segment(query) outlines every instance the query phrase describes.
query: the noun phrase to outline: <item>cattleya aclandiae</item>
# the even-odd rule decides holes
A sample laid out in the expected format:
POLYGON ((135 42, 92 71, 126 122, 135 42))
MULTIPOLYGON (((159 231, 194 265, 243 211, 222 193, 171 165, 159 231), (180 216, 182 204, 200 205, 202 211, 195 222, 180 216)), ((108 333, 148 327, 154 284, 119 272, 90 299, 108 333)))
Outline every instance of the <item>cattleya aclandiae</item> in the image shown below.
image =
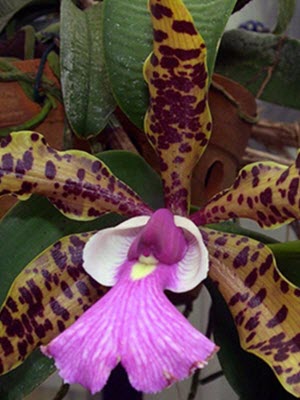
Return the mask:
POLYGON ((54 358, 62 376, 68 382, 79 382, 94 392, 101 390, 113 368, 120 362, 126 368, 131 384, 140 391, 155 392, 189 375, 196 369, 202 367, 218 348, 211 341, 195 330, 167 299, 163 292, 166 288, 176 292, 186 291, 198 285, 206 276, 209 262, 209 275, 217 284, 234 318, 243 348, 264 359, 272 368, 285 388, 298 397, 300 392, 300 376, 298 370, 300 359, 300 338, 298 317, 300 290, 287 281, 278 271, 272 253, 266 246, 249 238, 208 229, 202 225, 236 217, 246 217, 256 220, 262 227, 272 227, 299 218, 299 192, 300 154, 290 168, 269 162, 249 165, 241 171, 232 187, 215 196, 200 210, 188 217, 191 172, 209 141, 211 122, 207 101, 208 86, 205 45, 181 0, 149 0, 154 36, 153 52, 145 63, 144 74, 150 91, 150 106, 145 119, 145 132, 159 157, 165 196, 165 209, 154 211, 133 191, 116 177, 102 161, 82 151, 59 152, 47 145, 42 136, 34 132, 14 133, 0 143, 0 194, 14 194, 24 201, 33 193, 44 195, 64 214, 73 219, 88 220, 112 211, 132 218, 115 227, 95 233, 75 234, 62 239, 35 258, 16 279, 2 307, 0 315, 0 372, 4 373, 17 366, 40 344, 44 353, 54 358), (98 283, 114 287, 98 301, 104 290, 98 283))

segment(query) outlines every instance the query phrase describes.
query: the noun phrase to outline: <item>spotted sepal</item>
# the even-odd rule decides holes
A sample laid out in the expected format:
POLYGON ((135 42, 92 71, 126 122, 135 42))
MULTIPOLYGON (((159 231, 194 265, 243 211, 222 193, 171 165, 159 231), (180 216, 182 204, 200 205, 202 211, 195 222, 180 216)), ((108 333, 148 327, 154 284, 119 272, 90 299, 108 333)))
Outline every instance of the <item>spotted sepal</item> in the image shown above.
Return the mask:
POLYGON ((42 253, 27 266, 18 276, 13 283, 5 301, 1 307, 0 316, 0 373, 3 374, 16 367, 40 344, 46 344, 63 331, 70 325, 97 300, 105 293, 106 289, 86 274, 82 267, 82 253, 84 245, 92 234, 80 234, 66 237, 57 242, 42 253))
POLYGON ((49 147, 42 135, 35 132, 24 131, 13 133, 0 142, 0 195, 11 194, 22 200, 28 199, 34 192, 47 197, 63 214, 72 219, 81 220, 91 220, 107 212, 114 212, 129 216, 151 214, 151 210, 131 188, 114 176, 107 166, 97 158, 83 151, 73 150, 61 152, 49 147))
POLYGON ((300 398, 300 322, 299 318, 300 302, 300 290, 284 278, 278 269, 271 250, 261 243, 242 236, 218 232, 204 228, 200 231, 210 254, 210 266, 209 275, 215 283, 227 303, 235 322, 239 335, 241 344, 243 348, 259 357, 269 364, 285 389, 297 397, 300 398))
POLYGON ((167 208, 171 209, 175 214, 186 215, 189 203, 191 174, 196 164, 207 145, 211 131, 211 117, 207 102, 208 80, 206 61, 206 47, 204 41, 197 31, 191 16, 181 0, 150 0, 149 5, 153 28, 153 53, 149 56, 144 65, 144 76, 149 88, 150 96, 150 105, 145 117, 145 131, 148 139, 158 154, 163 181, 167 208))
POLYGON ((231 218, 243 217, 255 220, 262 228, 276 228, 283 224, 287 223, 300 218, 300 150, 295 162, 289 167, 271 162, 261 162, 248 165, 241 170, 233 186, 216 195, 207 203, 205 207, 191 216, 192 221, 198 225, 217 222, 231 218))

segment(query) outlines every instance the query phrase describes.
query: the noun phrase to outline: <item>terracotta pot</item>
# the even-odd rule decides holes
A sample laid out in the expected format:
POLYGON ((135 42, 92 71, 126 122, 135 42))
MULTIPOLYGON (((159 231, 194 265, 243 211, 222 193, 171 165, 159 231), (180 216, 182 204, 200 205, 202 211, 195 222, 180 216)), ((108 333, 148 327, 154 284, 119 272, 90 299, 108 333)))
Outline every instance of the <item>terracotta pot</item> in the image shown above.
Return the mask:
MULTIPOLYGON (((40 112, 41 106, 29 99, 17 81, 12 82, 0 82, 0 128, 4 128, 12 126, 18 126, 31 119, 40 112)), ((65 118, 63 105, 57 101, 57 107, 51 110, 43 122, 36 126, 34 130, 43 134, 50 145, 58 149, 62 149, 64 129, 64 120, 65 118)), ((14 62, 13 65, 23 72, 36 74, 40 63, 40 58, 33 60, 27 60, 14 62)), ((0 218, 4 215, 11 206, 16 203, 16 199, 10 196, 5 196, 0 199, 0 218)), ((44 76, 60 88, 60 83, 46 62, 44 69, 44 76)))
POLYGON ((237 174, 242 157, 251 134, 253 123, 249 123, 239 115, 238 103, 242 113, 254 119, 256 116, 256 102, 254 96, 247 90, 239 84, 229 79, 214 73, 213 78, 213 83, 222 87, 236 102, 235 104, 221 91, 212 84, 209 94, 209 101, 213 123, 213 129, 211 138, 208 147, 194 170, 192 182, 192 203, 196 205, 202 205, 216 193, 225 188, 231 186, 237 174))

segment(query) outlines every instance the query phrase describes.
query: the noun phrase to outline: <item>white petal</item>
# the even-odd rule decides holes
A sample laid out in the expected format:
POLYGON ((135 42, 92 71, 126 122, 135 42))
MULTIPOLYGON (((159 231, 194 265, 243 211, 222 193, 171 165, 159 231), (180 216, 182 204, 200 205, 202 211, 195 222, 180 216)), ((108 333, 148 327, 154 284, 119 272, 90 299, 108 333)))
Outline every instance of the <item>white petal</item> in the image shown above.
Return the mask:
POLYGON ((99 283, 105 286, 112 286, 116 283, 116 279, 119 268, 127 259, 127 254, 130 246, 136 236, 146 224, 150 217, 148 216, 138 216, 130 219, 120 224, 115 227, 104 229, 93 235, 86 245, 83 252, 83 267, 88 274, 99 283))
POLYGON ((175 216, 175 224, 183 229, 183 231, 188 243, 188 249, 183 259, 178 263, 174 273, 175 273, 174 279, 167 289, 168 289, 174 292, 183 292, 191 290, 207 277, 209 264, 208 253, 199 230, 195 224, 188 219, 180 216, 175 216))

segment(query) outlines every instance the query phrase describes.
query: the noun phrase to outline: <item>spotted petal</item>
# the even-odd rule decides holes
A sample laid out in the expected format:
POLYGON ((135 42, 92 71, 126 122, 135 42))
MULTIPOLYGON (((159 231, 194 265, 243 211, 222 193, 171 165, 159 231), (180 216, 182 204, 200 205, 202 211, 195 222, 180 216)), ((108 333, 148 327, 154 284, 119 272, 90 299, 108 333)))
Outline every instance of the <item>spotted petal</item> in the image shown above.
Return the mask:
POLYGON ((239 335, 241 344, 243 348, 261 358, 270 365, 285 389, 297 397, 300 397, 300 375, 299 371, 300 359, 300 324, 299 320, 300 298, 300 290, 284 278, 277 268, 272 252, 263 244, 242 236, 221 233, 210 229, 201 229, 202 235, 210 253, 211 262, 209 276, 213 279, 228 305, 234 319, 239 335))
POLYGON ((178 380, 186 378, 197 368, 204 367, 208 358, 218 349, 213 343, 194 328, 189 323, 182 315, 167 299, 163 292, 164 284, 168 279, 168 269, 164 266, 158 266, 150 271, 147 276, 137 277, 134 271, 138 266, 135 261, 126 262, 120 267, 122 271, 119 279, 115 286, 98 302, 85 313, 68 329, 52 341, 49 345, 42 348, 43 353, 54 358, 61 375, 66 382, 73 383, 79 383, 87 388, 93 393, 100 391, 106 382, 111 371, 120 361, 128 373, 130 384, 138 390, 151 393, 160 391, 178 380))
POLYGON ((258 222, 261 227, 268 228, 273 228, 300 218, 300 150, 294 164, 289 167, 271 162, 261 162, 248 165, 241 170, 233 186, 216 195, 207 203, 205 207, 191 216, 191 219, 198 225, 217 222, 231 218, 242 217, 253 219, 258 222))
POLYGON ((19 275, 14 282, 0 311, 0 372, 5 373, 19 365, 38 345, 47 343, 71 324, 92 304, 105 292, 104 288, 87 275, 82 268, 82 253, 85 243, 92 234, 81 234, 65 237, 47 249, 31 262, 19 275))
POLYGON ((206 49, 204 41, 196 29, 192 18, 181 0, 149 0, 154 35, 153 52, 146 61, 144 67, 144 75, 149 87, 150 97, 150 105, 145 118, 145 133, 159 156, 160 166, 165 192, 166 206, 176 214, 183 215, 187 214, 190 192, 190 185, 192 170, 206 147, 211 131, 211 118, 207 102, 208 78, 206 63, 206 49))
POLYGON ((47 197, 61 212, 70 218, 80 220, 91 220, 109 211, 130 216, 144 214, 148 215, 152 212, 143 202, 139 196, 115 176, 103 162, 93 156, 81 151, 73 150, 61 152, 51 148, 39 133, 25 131, 12 134, 0 142, 0 196, 6 194, 12 194, 23 200, 28 199, 32 193, 37 193, 47 197))

